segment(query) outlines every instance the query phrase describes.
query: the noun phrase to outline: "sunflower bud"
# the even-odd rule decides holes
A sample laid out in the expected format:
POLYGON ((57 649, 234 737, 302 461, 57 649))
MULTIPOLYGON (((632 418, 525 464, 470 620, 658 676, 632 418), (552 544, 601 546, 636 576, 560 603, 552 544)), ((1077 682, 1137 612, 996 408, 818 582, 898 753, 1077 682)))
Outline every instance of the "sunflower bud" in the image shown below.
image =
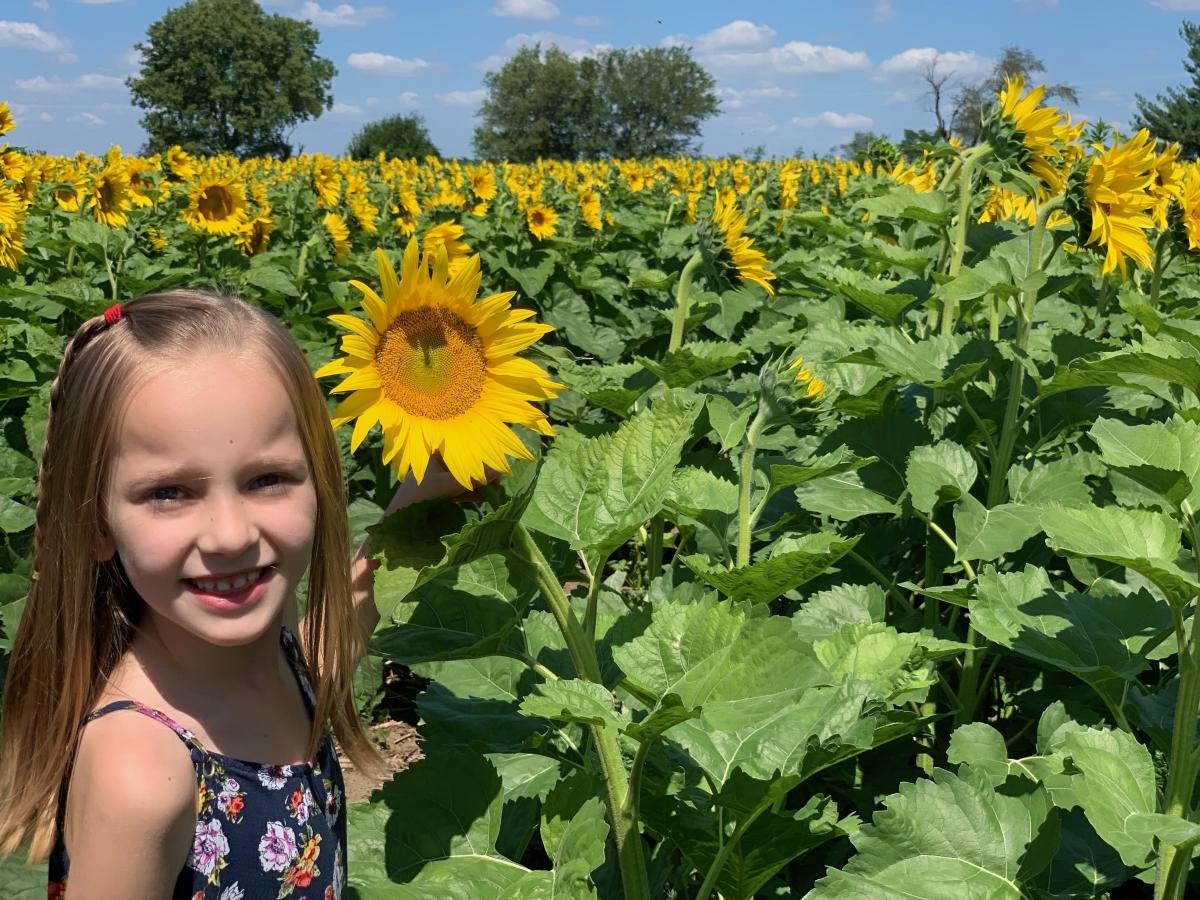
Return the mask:
POLYGON ((823 399, 826 389, 825 382, 814 374, 810 368, 804 365, 803 356, 798 356, 789 364, 784 364, 785 357, 769 359, 760 370, 759 377, 762 404, 769 420, 791 420, 802 412, 815 406, 823 399))

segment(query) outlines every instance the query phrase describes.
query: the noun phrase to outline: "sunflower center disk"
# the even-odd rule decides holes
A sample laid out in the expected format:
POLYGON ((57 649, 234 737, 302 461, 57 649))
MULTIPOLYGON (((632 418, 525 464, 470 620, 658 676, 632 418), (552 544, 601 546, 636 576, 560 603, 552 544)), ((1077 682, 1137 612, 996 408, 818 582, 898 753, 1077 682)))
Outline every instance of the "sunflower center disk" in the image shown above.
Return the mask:
POLYGON ((210 220, 222 220, 230 217, 232 213, 232 198, 225 190, 215 186, 204 189, 198 199, 197 205, 200 212, 204 217, 210 220))
POLYGON ((400 313, 382 337, 376 356, 376 363, 384 394, 411 414, 439 420, 453 418, 471 409, 482 394, 486 376, 486 363, 481 339, 473 327, 449 310, 423 307, 400 313))

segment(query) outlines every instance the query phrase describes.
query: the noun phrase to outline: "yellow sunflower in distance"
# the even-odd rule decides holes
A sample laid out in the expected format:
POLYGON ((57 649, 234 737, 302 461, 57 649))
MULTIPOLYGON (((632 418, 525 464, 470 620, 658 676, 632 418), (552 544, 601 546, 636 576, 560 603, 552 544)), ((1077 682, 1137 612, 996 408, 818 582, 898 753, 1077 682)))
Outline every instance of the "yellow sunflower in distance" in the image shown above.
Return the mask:
POLYGON ((511 471, 506 457, 533 458, 509 425, 518 423, 548 437, 554 433, 546 416, 534 403, 554 398, 561 387, 541 367, 516 355, 553 329, 548 325, 525 321, 535 315, 532 310, 511 309, 512 291, 476 299, 482 277, 477 254, 454 276, 450 276, 444 248, 432 259, 422 258, 415 238, 404 251, 399 279, 385 252, 375 251, 383 294, 358 281, 349 282, 363 294, 362 305, 369 319, 337 313, 329 319, 351 333, 342 337, 341 350, 347 354, 318 369, 314 376, 348 375, 332 392, 352 392, 330 415, 335 428, 356 419, 350 449, 356 449, 377 422, 384 434, 383 463, 391 465, 400 480, 411 471, 418 482, 423 480, 431 454, 438 453, 456 480, 466 488, 485 481, 485 465, 503 473, 511 471))
POLYGON ((769 282, 775 280, 776 276, 765 268, 768 262, 763 252, 752 249, 752 239, 744 236, 746 220, 739 212, 735 200, 724 194, 718 193, 714 209, 713 221, 740 279, 758 284, 771 296, 775 291, 769 282))
POLYGON ((540 240, 554 235, 557 216, 554 210, 547 206, 539 203, 528 207, 526 211, 527 222, 530 232, 540 240))
POLYGON ((444 248, 447 256, 449 274, 453 277, 466 265, 470 255, 470 246, 462 239, 465 232, 463 227, 453 222, 448 221, 429 228, 425 233, 423 245, 426 259, 432 262, 437 256, 440 248, 444 248))
POLYGON ((3 135, 15 127, 15 122, 11 113, 8 102, 0 102, 0 135, 3 135))
POLYGON ((125 225, 127 221, 126 213, 131 209, 130 190, 128 178, 124 166, 118 163, 110 163, 103 169, 92 176, 87 204, 92 211, 97 221, 109 227, 120 227, 125 225))
POLYGON ((194 182, 189 191, 190 206, 183 212, 183 219, 194 229, 217 235, 236 235, 245 223, 246 209, 245 186, 237 180, 208 175, 194 182))

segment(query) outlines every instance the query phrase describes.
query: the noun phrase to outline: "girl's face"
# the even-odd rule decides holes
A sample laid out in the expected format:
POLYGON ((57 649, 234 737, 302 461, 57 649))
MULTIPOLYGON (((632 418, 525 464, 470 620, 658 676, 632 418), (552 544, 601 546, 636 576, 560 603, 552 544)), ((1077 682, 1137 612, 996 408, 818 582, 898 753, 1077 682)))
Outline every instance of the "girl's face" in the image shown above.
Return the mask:
POLYGON ((107 499, 107 533, 101 539, 97 558, 105 560, 118 553, 129 580, 158 626, 188 633, 217 646, 242 646, 277 628, 311 559, 317 507, 315 491, 297 424, 285 387, 265 362, 205 354, 187 362, 175 364, 140 384, 129 397, 120 429, 107 499), (219 578, 273 566, 255 600, 227 610, 210 607, 186 581, 219 578))

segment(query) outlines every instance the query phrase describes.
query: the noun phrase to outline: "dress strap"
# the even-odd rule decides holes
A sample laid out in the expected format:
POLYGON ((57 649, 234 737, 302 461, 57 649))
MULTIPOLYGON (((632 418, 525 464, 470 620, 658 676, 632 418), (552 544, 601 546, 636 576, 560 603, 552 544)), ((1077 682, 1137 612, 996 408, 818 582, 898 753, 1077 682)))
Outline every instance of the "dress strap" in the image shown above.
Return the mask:
POLYGON ((189 748, 196 750, 202 754, 207 755, 208 751, 194 733, 189 730, 170 717, 158 710, 150 707, 135 700, 130 699, 115 701, 89 713, 81 722, 81 727, 91 721, 104 715, 118 710, 131 709, 158 721, 172 729, 189 748))
POLYGON ((281 633, 281 640, 285 653, 299 683, 304 700, 310 716, 314 714, 315 706, 315 696, 310 680, 308 667, 298 640, 289 627, 284 623, 281 633))

